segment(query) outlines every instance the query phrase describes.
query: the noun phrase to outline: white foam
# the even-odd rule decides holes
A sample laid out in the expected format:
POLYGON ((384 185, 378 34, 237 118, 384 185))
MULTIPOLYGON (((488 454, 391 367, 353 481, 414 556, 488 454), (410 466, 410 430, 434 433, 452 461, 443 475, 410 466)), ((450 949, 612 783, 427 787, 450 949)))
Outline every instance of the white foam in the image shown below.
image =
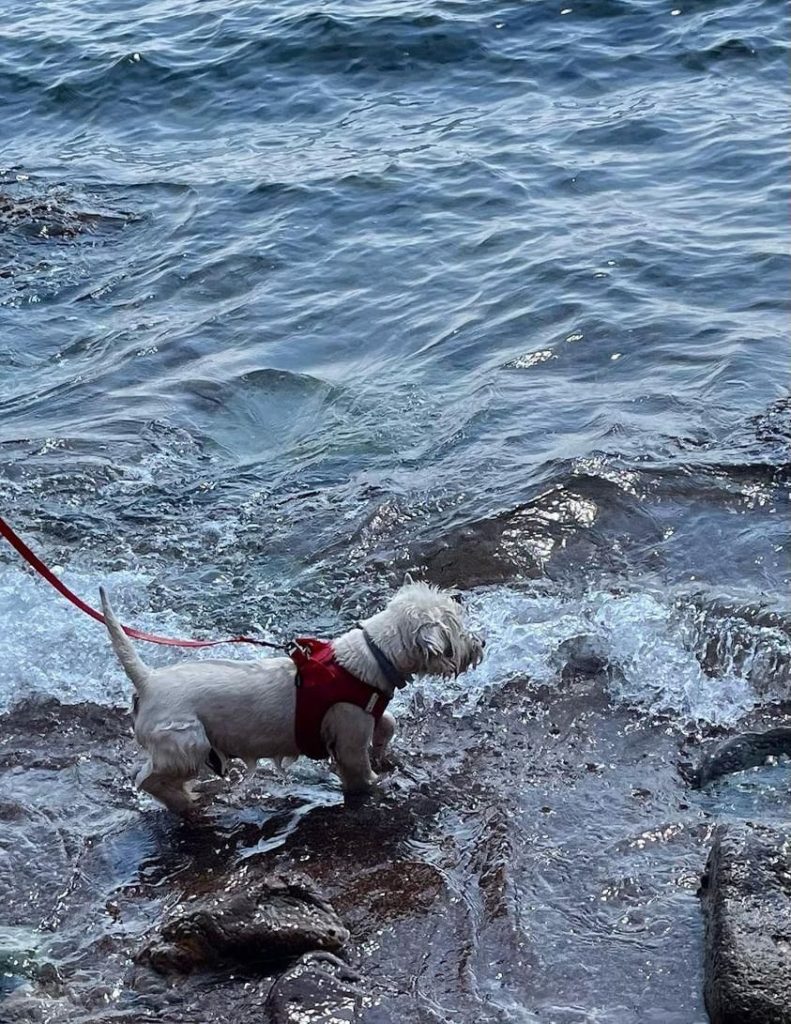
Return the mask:
MULTIPOLYGON (((515 677, 524 677, 534 683, 555 685, 565 664, 581 656, 591 663, 600 662, 614 700, 655 712, 670 712, 683 719, 723 723, 735 721, 756 704, 758 698, 747 677, 730 667, 718 675, 706 675, 696 655, 697 636, 669 598, 641 591, 617 595, 595 590, 576 598, 500 588, 477 593, 469 603, 469 613, 487 636, 486 658, 479 668, 456 681, 452 689, 453 698, 466 691, 474 701, 476 692, 515 677)), ((447 682, 431 689, 435 695, 448 690, 447 682)))
MULTIPOLYGON (((75 608, 44 582, 21 568, 6 563, 0 569, 0 711, 30 695, 53 695, 66 704, 90 701, 105 705, 124 705, 130 702, 130 686, 111 650, 104 627, 75 608)), ((107 587, 118 615, 126 624, 167 636, 192 637, 195 631, 190 623, 172 612, 151 612, 148 591, 149 577, 131 572, 97 574, 85 571, 64 570, 57 573, 69 587, 90 604, 97 606, 100 582, 107 587)), ((182 657, 218 657, 217 649, 183 652, 173 648, 146 644, 140 648, 147 664, 163 665, 182 657)), ((256 649, 231 645, 221 648, 222 657, 256 657, 256 649)))
MULTIPOLYGON (((438 700, 455 699, 466 693, 473 704, 485 690, 515 676, 547 686, 557 684, 565 663, 581 655, 602 664, 613 699, 654 712, 671 712, 683 719, 725 723, 737 720, 759 700, 748 675, 755 661, 728 660, 714 676, 704 672, 695 652, 703 645, 689 618, 680 613, 669 596, 638 591, 618 595, 598 590, 576 597, 496 587, 470 596, 469 615, 488 637, 486 657, 481 667, 453 682, 423 681, 422 690, 438 700)), ((37 577, 12 564, 0 565, 0 710, 31 694, 50 694, 67 703, 89 700, 105 705, 126 704, 130 698, 129 685, 111 652, 104 628, 75 609, 37 577)), ((188 637, 194 635, 192 624, 173 612, 151 612, 147 577, 137 572, 99 574, 67 570, 61 574, 69 586, 91 603, 95 603, 100 581, 108 587, 121 619, 131 625, 166 635, 188 637)), ((195 652, 145 645, 142 652, 148 664, 165 664, 181 657, 217 657, 217 649, 195 652)), ((259 657, 255 648, 222 647, 222 657, 259 657)))

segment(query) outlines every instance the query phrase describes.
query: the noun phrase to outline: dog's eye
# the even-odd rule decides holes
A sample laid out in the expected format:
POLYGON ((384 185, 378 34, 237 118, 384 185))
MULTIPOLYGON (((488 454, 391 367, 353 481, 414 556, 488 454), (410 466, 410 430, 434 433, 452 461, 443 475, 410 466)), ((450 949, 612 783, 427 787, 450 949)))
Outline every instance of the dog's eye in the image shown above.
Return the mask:
POLYGON ((450 595, 452 600, 459 605, 463 605, 464 601, 463 595, 459 592, 455 592, 450 595))

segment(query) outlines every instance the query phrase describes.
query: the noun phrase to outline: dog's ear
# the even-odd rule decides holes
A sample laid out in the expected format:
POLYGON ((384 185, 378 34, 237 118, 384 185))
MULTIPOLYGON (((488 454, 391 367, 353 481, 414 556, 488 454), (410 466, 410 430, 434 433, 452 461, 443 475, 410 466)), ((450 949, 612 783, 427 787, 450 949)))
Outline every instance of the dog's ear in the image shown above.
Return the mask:
POLYGON ((403 584, 404 586, 413 585, 415 582, 410 572, 406 572, 404 576, 403 584))
POLYGON ((453 644, 449 630, 439 621, 422 625, 418 631, 417 637, 418 643, 427 658, 444 660, 455 672, 453 644))

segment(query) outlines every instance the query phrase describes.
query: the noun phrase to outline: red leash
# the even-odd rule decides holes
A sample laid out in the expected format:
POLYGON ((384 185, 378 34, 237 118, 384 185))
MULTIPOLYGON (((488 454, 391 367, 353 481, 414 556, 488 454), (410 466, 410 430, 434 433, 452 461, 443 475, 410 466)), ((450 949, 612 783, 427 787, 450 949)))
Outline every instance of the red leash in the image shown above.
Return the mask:
MULTIPOLYGON (((70 590, 35 554, 21 539, 0 515, 0 536, 4 537, 27 563, 65 598, 82 611, 101 623, 105 622, 103 614, 89 605, 70 590)), ((244 636, 212 641, 202 640, 169 638, 151 634, 126 626, 122 626, 123 631, 132 638, 162 645, 192 648, 202 648, 231 643, 247 643, 279 650, 283 650, 282 645, 244 636)))

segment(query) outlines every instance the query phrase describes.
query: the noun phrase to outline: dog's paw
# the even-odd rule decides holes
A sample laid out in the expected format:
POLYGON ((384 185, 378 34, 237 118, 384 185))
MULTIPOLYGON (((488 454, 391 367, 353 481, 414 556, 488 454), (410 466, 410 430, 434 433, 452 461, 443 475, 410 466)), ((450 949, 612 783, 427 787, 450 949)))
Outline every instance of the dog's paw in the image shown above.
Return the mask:
POLYGON ((373 763, 378 771, 388 773, 403 769, 404 763, 400 757, 388 751, 380 757, 373 757, 373 763))
POLYGON ((356 790, 352 792, 344 792, 343 796, 345 809, 356 810, 366 806, 371 802, 374 795, 374 791, 364 791, 356 790))

